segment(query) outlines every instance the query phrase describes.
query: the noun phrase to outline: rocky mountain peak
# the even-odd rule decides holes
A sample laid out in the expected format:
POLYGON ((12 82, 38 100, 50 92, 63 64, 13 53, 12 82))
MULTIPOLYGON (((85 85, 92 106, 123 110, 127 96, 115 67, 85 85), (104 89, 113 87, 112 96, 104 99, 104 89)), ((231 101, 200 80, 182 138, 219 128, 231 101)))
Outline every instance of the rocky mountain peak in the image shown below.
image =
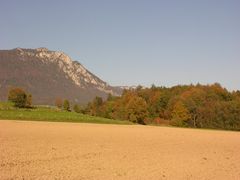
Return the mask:
POLYGON ((45 63, 55 63, 76 85, 82 88, 87 88, 90 84, 90 86, 94 86, 98 89, 107 93, 110 93, 116 95, 114 92, 109 89, 109 85, 90 72, 81 64, 76 61, 73 61, 68 55, 63 52, 59 51, 51 51, 46 48, 38 48, 36 49, 19 49, 21 56, 26 56, 35 57, 45 63))
MULTIPOLYGON (((32 49, 17 48, 12 50, 0 50, 0 66, 5 67, 1 64, 3 60, 6 66, 14 66, 14 64, 19 64, 16 72, 21 73, 20 69, 23 69, 28 66, 28 70, 24 70, 24 74, 27 74, 25 78, 32 82, 27 82, 27 86, 31 86, 33 89, 32 81, 35 78, 37 71, 40 77, 46 76, 50 82, 53 77, 53 82, 62 86, 59 77, 65 78, 64 82, 65 81, 72 84, 71 86, 75 86, 74 89, 79 89, 79 92, 86 91, 99 92, 95 94, 97 95, 100 93, 101 95, 106 94, 120 95, 122 89, 118 88, 112 87, 89 71, 79 62, 71 59, 72 58, 63 52, 57 51, 53 51, 43 47, 40 48, 32 49), (32 74, 34 77, 31 77, 32 74), (30 71, 30 73, 27 72, 30 71)), ((5 69, 1 71, 3 72, 12 73, 5 69)), ((9 81, 17 81, 16 79, 12 79, 9 81)), ((22 78, 21 81, 25 81, 22 78)))
POLYGON ((45 51, 43 52, 50 51, 48 49, 44 47, 39 47, 41 48, 36 48, 36 51, 40 51, 42 52, 45 51))

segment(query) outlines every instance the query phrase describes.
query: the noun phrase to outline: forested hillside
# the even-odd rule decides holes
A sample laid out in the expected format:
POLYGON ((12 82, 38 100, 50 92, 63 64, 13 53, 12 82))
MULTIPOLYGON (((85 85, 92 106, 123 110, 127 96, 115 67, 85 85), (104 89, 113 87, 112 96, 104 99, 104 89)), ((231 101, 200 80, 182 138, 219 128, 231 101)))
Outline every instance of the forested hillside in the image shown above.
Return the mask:
POLYGON ((240 130, 240 91, 230 92, 216 83, 212 85, 202 85, 176 86, 171 88, 161 87, 155 87, 154 85, 150 88, 142 88, 140 85, 138 88, 124 91, 122 97, 114 97, 109 94, 107 101, 103 101, 100 97, 96 97, 93 102, 89 103, 85 111, 87 113, 93 115, 116 119, 128 120, 134 122, 142 124, 158 124, 165 123, 177 126, 185 127, 210 128, 236 130, 240 130))

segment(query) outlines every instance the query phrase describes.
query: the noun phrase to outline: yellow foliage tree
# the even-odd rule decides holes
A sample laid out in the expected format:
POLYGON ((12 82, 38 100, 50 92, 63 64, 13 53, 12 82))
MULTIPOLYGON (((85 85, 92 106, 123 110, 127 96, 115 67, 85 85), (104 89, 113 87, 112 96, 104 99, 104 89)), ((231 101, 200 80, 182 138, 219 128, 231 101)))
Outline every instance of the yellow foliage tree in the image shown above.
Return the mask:
POLYGON ((128 115, 128 119, 133 122, 141 124, 142 124, 146 123, 144 121, 147 116, 148 116, 147 105, 146 101, 142 98, 137 96, 133 96, 135 97, 132 97, 127 105, 126 110, 127 108, 128 115))
POLYGON ((190 112, 188 110, 181 101, 177 101, 179 102, 176 102, 173 108, 173 110, 171 114, 172 118, 172 124, 176 126, 185 126, 187 125, 187 121, 191 118, 190 112))

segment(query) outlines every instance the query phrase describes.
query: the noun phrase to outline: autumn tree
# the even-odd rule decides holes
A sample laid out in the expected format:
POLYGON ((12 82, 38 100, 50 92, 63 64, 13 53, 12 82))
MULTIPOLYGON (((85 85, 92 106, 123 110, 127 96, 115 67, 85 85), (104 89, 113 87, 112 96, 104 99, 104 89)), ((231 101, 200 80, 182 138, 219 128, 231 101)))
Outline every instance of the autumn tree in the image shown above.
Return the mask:
POLYGON ((199 117, 200 127, 203 128, 211 128, 236 130, 240 130, 240 101, 232 100, 234 101, 215 101, 207 102, 204 106, 200 107, 199 112, 199 117))
POLYGON ((114 107, 114 106, 116 102, 117 101, 106 101, 102 107, 102 113, 103 117, 108 118, 112 118, 113 119, 114 118, 113 114, 115 110, 114 107))
POLYGON ((144 121, 148 114, 146 101, 142 98, 137 96, 133 97, 132 97, 127 105, 126 110, 127 108, 128 118, 129 120, 135 123, 144 124, 146 123, 144 121))
POLYGON ((84 111, 88 112, 88 114, 95 116, 102 116, 101 111, 103 103, 103 99, 100 97, 96 96, 93 100, 93 101, 88 104, 86 110, 84 111))
POLYGON ((59 108, 60 110, 63 106, 63 100, 60 98, 56 98, 55 102, 55 106, 59 108))
POLYGON ((114 119, 129 120, 128 110, 127 107, 129 103, 129 102, 132 98, 136 96, 136 92, 135 94, 134 90, 125 90, 122 96, 123 97, 118 98, 113 105, 113 111, 112 116, 113 114, 114 119))
POLYGON ((180 97, 182 102, 186 105, 185 106, 188 110, 191 116, 191 117, 189 121, 189 125, 195 127, 199 127, 198 116, 199 118, 199 107, 202 107, 205 102, 207 99, 207 94, 201 87, 195 88, 197 87, 191 87, 191 88, 182 93, 180 97))
POLYGON ((172 124, 178 126, 186 126, 187 124, 187 122, 190 118, 191 117, 189 112, 182 102, 181 101, 177 102, 174 106, 174 108, 171 115, 172 115, 172 124))
POLYGON ((15 107, 23 108, 26 107, 27 101, 27 96, 26 92, 23 89, 19 88, 13 88, 9 90, 8 95, 8 100, 12 102, 13 102, 15 107))
POLYGON ((30 94, 27 95, 26 106, 27 108, 31 108, 32 106, 32 95, 30 94))
POLYGON ((115 119, 128 120, 128 116, 126 106, 127 104, 125 103, 127 103, 125 98, 119 98, 121 99, 117 99, 113 104, 112 110, 112 114, 111 112, 113 118, 115 119))

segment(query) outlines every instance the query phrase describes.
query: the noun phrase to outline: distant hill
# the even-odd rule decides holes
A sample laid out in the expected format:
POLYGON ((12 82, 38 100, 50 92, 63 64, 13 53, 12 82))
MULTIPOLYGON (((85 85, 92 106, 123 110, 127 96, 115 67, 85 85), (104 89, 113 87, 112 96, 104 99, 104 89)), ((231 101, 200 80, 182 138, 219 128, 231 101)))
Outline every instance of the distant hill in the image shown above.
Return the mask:
POLYGON ((21 87, 33 95, 33 104, 54 104, 56 98, 68 99, 72 102, 82 104, 84 104, 91 100, 96 96, 100 96, 106 98, 109 93, 115 95, 120 95, 123 89, 119 87, 112 87, 102 80, 90 72, 82 65, 78 62, 73 60, 63 52, 51 51, 45 48, 29 49, 18 48, 10 50, 0 50, 0 100, 6 100, 9 87, 21 87))

